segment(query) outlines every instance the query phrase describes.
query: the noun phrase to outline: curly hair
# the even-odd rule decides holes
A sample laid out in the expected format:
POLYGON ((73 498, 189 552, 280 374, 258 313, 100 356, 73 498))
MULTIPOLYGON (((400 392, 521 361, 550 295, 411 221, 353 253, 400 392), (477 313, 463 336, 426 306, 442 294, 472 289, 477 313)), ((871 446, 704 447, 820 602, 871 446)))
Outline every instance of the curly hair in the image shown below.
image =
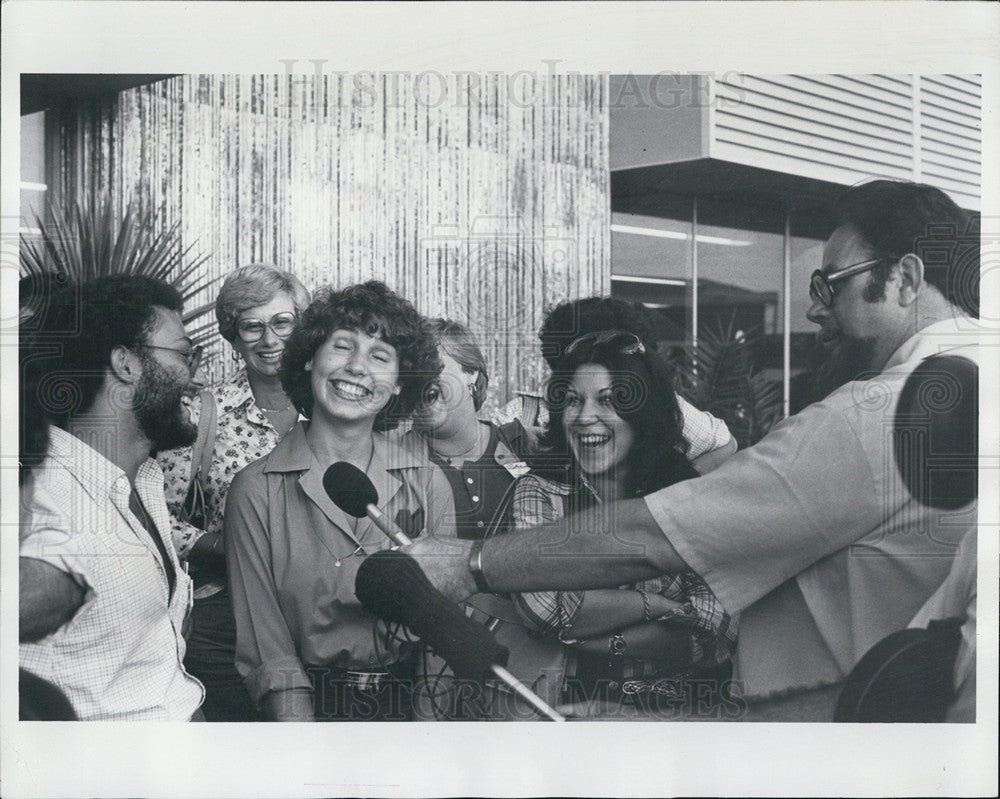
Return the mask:
POLYGON ((53 294, 44 309, 37 314, 38 326, 25 346, 33 341, 48 345, 55 355, 33 358, 22 365, 22 382, 36 389, 45 418, 63 428, 72 416, 90 409, 105 381, 113 350, 119 347, 134 349, 144 343, 157 325, 156 307, 178 312, 182 311, 182 298, 177 290, 163 281, 142 275, 119 274, 95 278, 78 285, 70 283, 53 294))
POLYGON ((310 372, 304 368, 334 331, 339 329, 356 330, 379 338, 394 348, 398 355, 400 393, 392 397, 376 416, 373 429, 381 432, 392 430, 413 411, 420 399, 422 390, 428 380, 438 376, 442 368, 435 340, 428 323, 411 304, 379 281, 370 281, 338 290, 325 288, 316 292, 313 302, 305 309, 296 328, 287 340, 280 371, 282 386, 298 410, 307 417, 312 417, 313 399, 310 372))
POLYGON ((698 475, 687 456, 689 444, 682 435, 683 419, 673 386, 673 375, 667 363, 647 348, 645 352, 627 355, 608 345, 590 345, 559 360, 547 385, 545 401, 549 411, 549 422, 540 439, 539 471, 556 479, 573 481, 576 465, 563 425, 566 396, 577 369, 586 364, 602 365, 610 374, 612 383, 612 403, 617 413, 631 428, 634 434, 634 444, 627 457, 628 475, 626 490, 628 496, 642 496, 671 484, 698 475))
POLYGON ((562 357, 564 349, 575 339, 587 333, 608 330, 621 330, 635 334, 642 340, 647 350, 657 350, 656 323, 652 313, 642 305, 611 297, 593 296, 564 302, 554 307, 546 314, 538 335, 542 346, 542 354, 550 368, 554 370, 562 357))

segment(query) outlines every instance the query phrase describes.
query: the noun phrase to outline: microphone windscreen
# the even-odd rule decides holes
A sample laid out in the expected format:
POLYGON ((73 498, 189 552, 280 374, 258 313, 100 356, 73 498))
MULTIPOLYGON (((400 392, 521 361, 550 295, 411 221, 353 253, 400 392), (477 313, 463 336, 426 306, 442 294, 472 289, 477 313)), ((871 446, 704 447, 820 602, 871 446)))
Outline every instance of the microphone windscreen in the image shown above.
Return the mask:
POLYGON ((925 359, 908 377, 900 394, 894 425, 894 453, 897 467, 908 491, 921 504, 935 509, 956 510, 976 500, 978 485, 978 366, 968 358, 952 355, 939 355, 925 359))
POLYGON ((360 566, 356 576, 355 593, 363 607, 385 621, 404 624, 447 662, 458 678, 483 681, 490 677, 492 664, 506 665, 510 651, 499 645, 485 627, 466 617, 460 608, 435 589, 414 559, 403 552, 387 550, 370 555, 360 566))
POLYGON ((364 472, 352 464, 343 461, 332 464, 323 475, 323 486, 328 495, 337 506, 348 515, 359 518, 366 516, 366 509, 369 504, 378 506, 378 493, 372 482, 364 472))

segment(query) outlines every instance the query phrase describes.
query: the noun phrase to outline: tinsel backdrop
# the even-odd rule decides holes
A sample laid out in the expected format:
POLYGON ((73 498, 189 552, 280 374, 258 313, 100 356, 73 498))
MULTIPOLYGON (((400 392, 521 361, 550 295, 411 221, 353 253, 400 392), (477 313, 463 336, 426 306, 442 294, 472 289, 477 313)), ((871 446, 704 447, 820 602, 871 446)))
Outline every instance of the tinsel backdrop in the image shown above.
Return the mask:
MULTIPOLYGON (((563 299, 608 293, 610 269, 607 82, 600 76, 359 73, 315 75, 185 75, 135 88, 82 106, 60 125, 61 194, 99 197, 109 193, 119 210, 129 202, 156 211, 163 226, 180 221, 184 242, 209 255, 208 276, 219 279, 239 265, 266 261, 295 272, 309 289, 377 278, 414 302, 421 312, 469 323, 480 339, 493 373, 487 411, 509 399, 519 387, 537 388, 545 377, 536 334, 546 309, 563 299)), ((216 336, 211 346, 210 377, 221 380, 233 370, 228 345, 216 336)), ((220 280, 198 300, 213 301, 220 280)))

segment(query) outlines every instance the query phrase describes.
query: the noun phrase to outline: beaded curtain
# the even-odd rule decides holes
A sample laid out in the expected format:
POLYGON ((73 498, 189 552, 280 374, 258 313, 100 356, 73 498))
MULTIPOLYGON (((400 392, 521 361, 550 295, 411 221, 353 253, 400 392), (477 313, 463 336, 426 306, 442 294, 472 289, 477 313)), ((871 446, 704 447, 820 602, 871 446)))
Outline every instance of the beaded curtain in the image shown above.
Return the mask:
MULTIPOLYGON (((407 298, 424 314, 451 318, 472 326, 492 371, 487 412, 511 398, 518 389, 537 389, 546 377, 536 334, 546 309, 565 299, 608 293, 610 282, 610 225, 607 82, 602 76, 584 76, 361 73, 318 75, 186 75, 142 86, 84 106, 62 127, 63 192, 110 196, 120 210, 128 201, 155 211, 162 226, 180 221, 184 244, 209 255, 207 275, 221 279, 236 266, 265 261, 294 272, 310 290, 378 278, 407 298)), ((235 370, 227 344, 212 333, 208 371, 213 380, 225 379, 235 370)), ((196 302, 214 302, 220 279, 196 302)))

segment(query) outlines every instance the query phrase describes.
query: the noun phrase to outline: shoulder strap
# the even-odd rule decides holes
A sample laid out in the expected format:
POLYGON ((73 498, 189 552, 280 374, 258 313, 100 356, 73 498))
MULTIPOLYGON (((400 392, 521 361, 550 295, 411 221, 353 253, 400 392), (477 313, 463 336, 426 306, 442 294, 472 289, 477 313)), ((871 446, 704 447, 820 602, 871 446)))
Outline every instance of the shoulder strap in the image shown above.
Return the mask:
POLYGON ((203 482, 209 471, 214 453, 214 448, 217 426, 217 410, 214 396, 210 391, 204 390, 199 393, 201 404, 197 437, 192 450, 191 485, 197 481, 203 482))
POLYGON ((537 426, 537 422, 540 404, 537 396, 530 394, 521 394, 522 400, 521 410, 518 419, 523 427, 527 430, 537 426))

